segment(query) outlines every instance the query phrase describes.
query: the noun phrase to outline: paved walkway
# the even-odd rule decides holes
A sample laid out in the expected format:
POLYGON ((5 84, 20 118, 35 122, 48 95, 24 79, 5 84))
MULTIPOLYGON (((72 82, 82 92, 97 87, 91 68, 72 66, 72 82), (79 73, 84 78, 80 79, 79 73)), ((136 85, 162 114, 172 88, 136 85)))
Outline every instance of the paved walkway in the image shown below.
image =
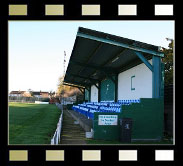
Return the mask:
POLYGON ((63 115, 62 131, 61 138, 61 144, 70 144, 68 145, 75 144, 86 144, 85 131, 81 128, 79 124, 75 124, 76 120, 74 120, 70 113, 69 114, 68 110, 64 110, 63 115))

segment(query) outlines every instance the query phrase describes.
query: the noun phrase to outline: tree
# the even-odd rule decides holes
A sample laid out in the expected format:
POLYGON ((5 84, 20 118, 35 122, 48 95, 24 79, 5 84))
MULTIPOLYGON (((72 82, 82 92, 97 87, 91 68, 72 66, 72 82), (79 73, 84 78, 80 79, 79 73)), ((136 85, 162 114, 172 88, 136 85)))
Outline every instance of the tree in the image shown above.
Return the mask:
POLYGON ((75 96, 76 94, 77 98, 79 96, 83 96, 83 95, 78 88, 70 86, 64 85, 63 84, 64 79, 64 75, 60 77, 59 78, 57 92, 58 95, 59 93, 60 97, 68 97, 75 96))
POLYGON ((49 93, 50 98, 54 97, 55 93, 53 90, 50 90, 49 93))
POLYGON ((168 49, 164 48, 163 47, 163 52, 165 56, 164 57, 162 61, 164 62, 165 66, 165 71, 164 75, 165 77, 164 81, 165 85, 168 85, 173 84, 173 55, 174 43, 173 39, 166 38, 166 40, 170 41, 168 48, 169 47, 168 49))
POLYGON ((30 87, 28 90, 28 92, 29 92, 31 97, 33 97, 33 91, 30 87))
POLYGON ((59 77, 59 81, 57 91, 57 93, 64 97, 66 97, 74 95, 74 92, 79 90, 76 90, 78 89, 70 86, 64 85, 63 84, 64 78, 64 74, 63 76, 59 77))

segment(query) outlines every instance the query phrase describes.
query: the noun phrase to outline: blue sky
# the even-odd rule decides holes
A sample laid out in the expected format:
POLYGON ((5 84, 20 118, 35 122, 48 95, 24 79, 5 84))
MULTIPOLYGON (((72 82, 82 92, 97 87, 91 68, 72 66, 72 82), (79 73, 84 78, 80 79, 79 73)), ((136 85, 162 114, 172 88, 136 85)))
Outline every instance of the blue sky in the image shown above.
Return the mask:
POLYGON ((79 26, 116 35, 143 42, 155 45, 164 47, 168 48, 168 43, 165 38, 170 38, 174 39, 174 21, 9 21, 9 87, 9 91, 16 90, 28 90, 29 88, 36 91, 45 91, 56 90, 58 82, 58 78, 63 74, 63 63, 64 51, 66 51, 66 69, 70 57, 76 36, 77 31, 79 26))

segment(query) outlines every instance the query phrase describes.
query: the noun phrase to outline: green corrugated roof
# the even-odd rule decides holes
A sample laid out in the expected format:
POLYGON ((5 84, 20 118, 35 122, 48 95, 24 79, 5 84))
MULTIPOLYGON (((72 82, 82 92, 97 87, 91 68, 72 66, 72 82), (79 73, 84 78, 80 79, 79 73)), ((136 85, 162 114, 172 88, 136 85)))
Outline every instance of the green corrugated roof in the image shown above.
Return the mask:
POLYGON ((151 59, 153 55, 163 57, 163 53, 159 51, 159 47, 145 43, 125 38, 109 34, 88 29, 79 27, 78 31, 71 56, 69 62, 64 80, 65 83, 69 83, 82 86, 89 86, 94 83, 105 78, 104 71, 108 71, 109 74, 114 75, 131 67, 138 64, 142 63, 140 59, 136 55, 133 51, 138 51, 142 53, 146 59, 151 59))

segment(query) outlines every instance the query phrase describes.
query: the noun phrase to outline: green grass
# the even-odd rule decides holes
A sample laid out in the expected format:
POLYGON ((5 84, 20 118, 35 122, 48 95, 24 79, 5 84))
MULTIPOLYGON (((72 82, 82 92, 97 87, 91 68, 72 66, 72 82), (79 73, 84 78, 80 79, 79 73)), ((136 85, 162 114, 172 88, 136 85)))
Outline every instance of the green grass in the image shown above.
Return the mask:
POLYGON ((56 129, 59 118, 61 113, 59 109, 54 105, 41 104, 13 103, 9 103, 9 143, 10 145, 19 144, 50 144, 50 141, 56 129))

